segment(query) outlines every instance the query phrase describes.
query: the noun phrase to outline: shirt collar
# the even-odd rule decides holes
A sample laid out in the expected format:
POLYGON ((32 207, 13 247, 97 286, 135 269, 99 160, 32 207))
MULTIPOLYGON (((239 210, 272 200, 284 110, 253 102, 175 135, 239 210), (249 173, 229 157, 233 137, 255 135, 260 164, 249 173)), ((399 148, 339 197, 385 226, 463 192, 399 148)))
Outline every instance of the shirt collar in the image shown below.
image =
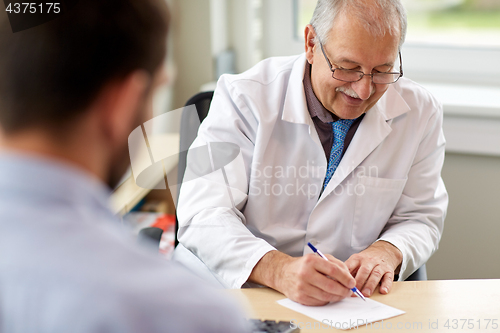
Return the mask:
POLYGON ((91 207, 96 210, 102 211, 112 215, 109 209, 109 199, 111 191, 103 182, 84 170, 50 158, 17 152, 7 151, 0 151, 0 188, 2 192, 21 196, 26 199, 33 198, 50 202, 59 202, 66 205, 75 205, 83 207, 91 207))
POLYGON ((318 99, 315 94, 312 87, 311 78, 311 71, 312 65, 306 60, 303 82, 306 99, 308 108, 311 118, 317 117, 319 119, 324 123, 330 123, 338 120, 339 118, 326 109, 318 99))

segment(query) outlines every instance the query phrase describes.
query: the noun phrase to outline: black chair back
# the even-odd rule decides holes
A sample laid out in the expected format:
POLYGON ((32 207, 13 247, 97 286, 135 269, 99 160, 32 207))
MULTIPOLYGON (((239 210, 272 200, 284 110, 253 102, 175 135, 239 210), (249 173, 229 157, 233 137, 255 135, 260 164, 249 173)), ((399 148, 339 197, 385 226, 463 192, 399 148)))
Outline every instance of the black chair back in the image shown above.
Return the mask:
MULTIPOLYGON (((177 181, 178 185, 177 198, 175 198, 177 207, 180 190, 185 173, 187 153, 189 148, 197 136, 199 124, 205 119, 208 113, 214 92, 212 91, 208 91, 199 93, 190 98, 184 106, 195 105, 197 112, 198 119, 195 119, 196 115, 191 112, 183 112, 181 117, 180 132, 180 143, 177 181)), ((177 233, 178 231, 178 221, 176 217, 175 240, 175 247, 178 243, 177 233)))

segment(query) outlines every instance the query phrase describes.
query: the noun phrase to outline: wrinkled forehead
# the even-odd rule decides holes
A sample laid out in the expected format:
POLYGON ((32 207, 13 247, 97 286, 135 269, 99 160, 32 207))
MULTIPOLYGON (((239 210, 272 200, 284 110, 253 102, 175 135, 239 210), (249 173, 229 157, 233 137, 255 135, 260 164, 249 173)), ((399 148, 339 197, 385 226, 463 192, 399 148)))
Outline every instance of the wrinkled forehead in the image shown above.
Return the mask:
POLYGON ((396 11, 391 7, 385 9, 377 6, 373 2, 353 1, 339 8, 339 12, 330 30, 337 29, 340 24, 343 26, 349 26, 354 25, 362 27, 368 36, 373 39, 378 39, 386 37, 388 35, 393 37, 395 42, 399 45, 402 33, 402 28, 400 18, 396 11))
POLYGON ((342 54, 342 57, 355 58, 359 57, 364 58, 376 58, 381 63, 394 63, 398 57, 400 36, 400 32, 384 28, 383 25, 376 29, 368 22, 349 12, 345 12, 338 16, 333 25, 328 35, 328 40, 325 46, 331 56, 342 54))

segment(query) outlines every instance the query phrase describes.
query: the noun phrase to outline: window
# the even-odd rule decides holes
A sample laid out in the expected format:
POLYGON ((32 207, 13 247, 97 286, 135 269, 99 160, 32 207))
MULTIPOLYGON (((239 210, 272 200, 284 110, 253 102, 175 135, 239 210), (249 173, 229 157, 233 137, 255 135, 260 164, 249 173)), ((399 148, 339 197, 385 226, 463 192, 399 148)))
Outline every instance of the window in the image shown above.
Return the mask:
MULTIPOLYGON (((402 0, 408 12, 408 30, 406 42, 403 48, 403 55, 405 66, 405 76, 421 82, 474 85, 491 85, 500 86, 500 29, 500 0, 402 0)), ((317 0, 293 0, 295 12, 294 34, 296 42, 303 43, 303 29, 312 16, 317 0)))
POLYGON ((299 0, 294 2, 296 7, 295 14, 296 15, 295 22, 296 20, 295 29, 295 33, 297 39, 303 40, 304 36, 304 30, 305 26, 309 23, 312 17, 317 1, 318 0, 299 0))
POLYGON ((406 0, 405 5, 408 11, 408 21, 409 25, 408 38, 408 43, 418 43, 440 45, 450 45, 466 47, 484 47, 489 48, 500 47, 500 1, 496 0, 406 0))
MULTIPOLYGON (((414 44, 416 43, 441 46, 446 45, 468 47, 480 47, 493 48, 500 47, 500 1, 496 0, 402 0, 408 12, 408 28, 407 43, 414 44)), ((296 0, 296 38, 303 38, 304 27, 308 24, 312 16, 317 0, 296 0)))

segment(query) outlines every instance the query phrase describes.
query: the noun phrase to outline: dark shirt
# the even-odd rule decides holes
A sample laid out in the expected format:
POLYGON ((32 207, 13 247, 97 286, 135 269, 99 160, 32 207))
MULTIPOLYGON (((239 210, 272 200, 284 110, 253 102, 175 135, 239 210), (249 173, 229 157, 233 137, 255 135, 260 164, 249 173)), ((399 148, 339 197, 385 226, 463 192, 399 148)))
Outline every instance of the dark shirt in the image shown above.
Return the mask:
MULTIPOLYGON (((314 93, 311 82, 311 65, 306 60, 306 66, 303 81, 304 88, 308 109, 311 117, 313 121, 321 143, 323 147, 327 161, 329 161, 330 154, 334 139, 333 131, 331 123, 339 120, 339 117, 326 109, 318 99, 314 93)), ((354 121, 347 134, 344 143, 344 147, 342 155, 343 156, 356 132, 364 116, 364 113, 354 121)))

